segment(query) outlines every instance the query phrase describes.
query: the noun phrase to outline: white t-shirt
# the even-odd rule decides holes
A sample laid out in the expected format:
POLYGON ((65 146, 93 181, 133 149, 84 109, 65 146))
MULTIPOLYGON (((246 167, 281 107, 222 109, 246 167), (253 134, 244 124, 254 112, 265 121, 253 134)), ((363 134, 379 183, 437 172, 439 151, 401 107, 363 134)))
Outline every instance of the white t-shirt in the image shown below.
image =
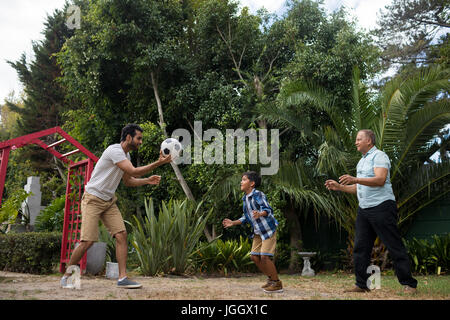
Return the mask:
POLYGON ((120 144, 113 144, 106 149, 95 166, 91 178, 85 187, 85 191, 106 201, 108 201, 113 197, 118 186, 124 174, 124 172, 115 164, 126 159, 131 160, 129 153, 126 154, 120 144))

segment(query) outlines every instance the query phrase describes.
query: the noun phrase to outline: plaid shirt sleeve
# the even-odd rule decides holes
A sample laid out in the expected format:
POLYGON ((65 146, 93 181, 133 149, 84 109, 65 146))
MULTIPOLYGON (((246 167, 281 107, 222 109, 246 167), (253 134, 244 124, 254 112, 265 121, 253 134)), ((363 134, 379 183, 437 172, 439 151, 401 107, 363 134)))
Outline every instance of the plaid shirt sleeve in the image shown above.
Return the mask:
POLYGON ((237 220, 241 221, 241 224, 245 224, 249 222, 245 215, 242 216, 242 217, 237 220))
POLYGON ((265 211, 267 212, 267 216, 273 215, 273 210, 269 204, 266 196, 263 192, 258 192, 260 193, 255 194, 254 199, 257 204, 259 207, 258 211, 265 211))

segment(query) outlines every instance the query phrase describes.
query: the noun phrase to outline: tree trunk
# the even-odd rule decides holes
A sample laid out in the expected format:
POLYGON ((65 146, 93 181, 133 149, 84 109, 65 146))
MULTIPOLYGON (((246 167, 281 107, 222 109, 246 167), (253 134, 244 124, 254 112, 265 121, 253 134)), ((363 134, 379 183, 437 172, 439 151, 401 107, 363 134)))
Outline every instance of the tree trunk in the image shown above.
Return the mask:
MULTIPOLYGON (((151 72, 151 78, 158 109, 159 117, 159 124, 166 138, 168 138, 168 135, 166 129, 166 125, 164 121, 162 106, 158 91, 157 82, 156 80, 153 72, 151 72)), ((171 165, 182 188, 188 198, 189 199, 195 201, 195 199, 181 172, 178 167, 174 162, 171 162, 171 165)))
MULTIPOLYGON (((155 97, 157 103, 159 118, 159 124, 162 130, 165 137, 168 138, 168 135, 166 129, 166 125, 164 121, 162 105, 159 95, 158 90, 157 81, 155 78, 154 72, 151 72, 151 79, 155 97)), ((195 199, 181 172, 177 164, 170 162, 171 165, 182 188, 188 199, 195 201, 195 199)), ((204 233, 208 241, 211 242, 215 237, 215 231, 213 227, 212 231, 212 236, 205 225, 204 233)))
POLYGON ((55 168, 59 174, 64 183, 65 185, 67 181, 67 176, 63 171, 63 169, 61 169, 58 163, 58 160, 54 155, 52 156, 55 164, 55 168))
POLYGON ((290 237, 290 258, 288 270, 289 273, 295 273, 299 271, 299 258, 298 251, 301 251, 302 247, 302 238, 301 227, 299 219, 296 213, 294 204, 290 198, 287 209, 285 212, 286 220, 290 237))

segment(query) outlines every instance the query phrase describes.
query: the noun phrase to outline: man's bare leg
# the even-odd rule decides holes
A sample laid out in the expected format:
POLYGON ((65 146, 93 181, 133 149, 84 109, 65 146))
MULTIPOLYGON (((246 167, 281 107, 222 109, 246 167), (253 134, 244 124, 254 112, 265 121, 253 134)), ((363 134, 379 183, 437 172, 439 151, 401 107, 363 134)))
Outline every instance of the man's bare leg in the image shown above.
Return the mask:
POLYGON ((116 234, 115 233, 116 243, 116 256, 119 268, 119 279, 121 279, 127 276, 126 268, 127 256, 127 231, 123 231, 116 234))
MULTIPOLYGON (((80 243, 75 249, 72 253, 72 254, 66 269, 67 270, 69 266, 78 264, 83 256, 89 248, 93 245, 94 241, 81 241, 80 243)), ((71 276, 71 273, 66 273, 63 275, 67 276, 71 276)))

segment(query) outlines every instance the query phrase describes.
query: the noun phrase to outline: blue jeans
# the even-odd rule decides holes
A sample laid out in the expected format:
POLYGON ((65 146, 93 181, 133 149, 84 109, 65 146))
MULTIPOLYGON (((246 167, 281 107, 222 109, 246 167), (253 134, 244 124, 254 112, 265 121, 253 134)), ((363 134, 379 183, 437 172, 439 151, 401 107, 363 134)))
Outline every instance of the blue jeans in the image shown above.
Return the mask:
POLYGON ((411 270, 411 265, 407 251, 402 241, 397 224, 398 219, 396 202, 392 200, 387 200, 374 207, 363 209, 359 207, 357 212, 354 249, 353 255, 356 280, 356 285, 361 288, 367 288, 366 282, 370 274, 367 273, 367 269, 370 264, 371 255, 375 239, 378 236, 388 250, 393 262, 395 271, 399 282, 403 285, 407 285, 414 288, 417 288, 417 280, 412 277, 411 270))

